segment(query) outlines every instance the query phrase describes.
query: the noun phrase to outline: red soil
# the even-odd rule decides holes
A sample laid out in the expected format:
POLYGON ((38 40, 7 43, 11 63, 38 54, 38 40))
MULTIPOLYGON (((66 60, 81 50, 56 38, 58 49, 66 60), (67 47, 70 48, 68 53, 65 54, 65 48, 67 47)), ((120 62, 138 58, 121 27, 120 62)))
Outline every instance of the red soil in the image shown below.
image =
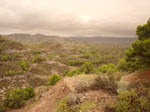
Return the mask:
POLYGON ((122 77, 121 80, 121 81, 128 82, 130 82, 128 83, 141 80, 145 81, 146 80, 150 80, 150 69, 147 69, 147 70, 140 72, 135 72, 122 77))

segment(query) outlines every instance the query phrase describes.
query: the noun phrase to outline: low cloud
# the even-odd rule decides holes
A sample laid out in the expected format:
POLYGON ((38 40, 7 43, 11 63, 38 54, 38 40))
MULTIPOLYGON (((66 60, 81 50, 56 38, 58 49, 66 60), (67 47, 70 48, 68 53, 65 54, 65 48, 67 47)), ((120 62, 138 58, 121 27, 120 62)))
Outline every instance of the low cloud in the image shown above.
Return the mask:
POLYGON ((24 1, 18 0, 0 0, 0 34, 11 33, 35 33, 52 34, 66 36, 82 35, 109 36, 136 36, 135 32, 137 25, 146 23, 150 15, 150 0, 131 0, 133 1, 128 0, 124 1, 116 0, 109 0, 109 2, 104 0, 75 0, 77 1, 69 0, 54 0, 56 1, 48 0, 22 0, 24 1))

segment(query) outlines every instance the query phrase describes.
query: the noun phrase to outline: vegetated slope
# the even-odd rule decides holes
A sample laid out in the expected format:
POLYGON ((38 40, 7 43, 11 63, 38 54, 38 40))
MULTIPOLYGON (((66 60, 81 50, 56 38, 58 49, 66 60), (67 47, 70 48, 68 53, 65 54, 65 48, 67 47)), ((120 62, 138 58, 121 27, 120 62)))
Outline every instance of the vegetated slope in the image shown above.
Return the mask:
POLYGON ((5 37, 1 36, 0 37, 0 102, 4 97, 5 92, 16 88, 23 88, 27 86, 30 86, 34 88, 45 85, 47 82, 50 75, 54 73, 59 73, 57 74, 63 75, 63 71, 64 71, 69 68, 65 65, 58 63, 55 61, 51 61, 47 52, 42 52, 34 49, 30 49, 30 48, 24 45, 14 41, 6 39, 5 37), (39 62, 37 63, 33 62, 33 58, 36 57, 37 57, 41 58, 39 62), (40 54, 36 54, 39 53, 40 52, 40 54))
MULTIPOLYGON (((50 43, 45 42, 48 46, 46 50, 41 46, 42 44, 35 46, 27 46, 26 49, 17 50, 13 48, 13 50, 7 49, 8 44, 3 44, 6 46, 6 50, 2 48, 0 59, 0 66, 1 71, 0 80, 0 91, 1 95, 0 98, 3 98, 4 94, 7 90, 11 90, 15 88, 23 88, 29 85, 35 88, 35 90, 43 86, 45 87, 45 83, 49 80, 49 76, 54 73, 56 73, 59 75, 64 76, 64 71, 68 69, 69 70, 73 68, 74 69, 81 66, 88 62, 93 63, 95 68, 102 65, 112 62, 113 64, 117 63, 118 59, 124 56, 124 50, 128 48, 128 46, 108 46, 100 45, 98 46, 90 44, 86 45, 87 44, 78 45, 74 44, 66 50, 66 46, 59 47, 58 45, 54 46, 55 49, 48 48, 50 43), (6 57, 7 58, 3 60, 2 57, 6 57)), ((80 85, 89 84, 88 80, 83 81, 81 75, 81 81, 79 76, 70 78, 64 78, 58 85, 51 87, 49 92, 43 93, 42 96, 44 96, 47 98, 42 98, 36 106, 27 111, 39 111, 42 109, 49 112, 50 108, 54 109, 50 112, 55 112, 56 108, 56 102, 61 100, 70 93, 77 94, 81 93, 81 96, 85 97, 85 99, 82 103, 82 107, 91 107, 88 110, 100 112, 98 111, 104 111, 105 104, 108 103, 114 102, 116 95, 113 95, 108 92, 104 91, 101 89, 97 90, 93 90, 89 88, 89 92, 85 89, 89 87, 83 87, 80 85), (65 84, 68 89, 67 90, 63 90, 65 84), (75 90, 75 86, 77 86, 78 90, 75 90), (92 102, 96 100, 96 103, 92 102), (50 99, 55 98, 52 100, 50 99)), ((91 80, 94 76, 86 75, 88 76, 83 76, 91 80)), ((39 93, 38 98, 33 101, 37 101, 41 96, 41 93, 39 93)), ((19 110, 19 112, 24 111, 25 106, 23 109, 19 110)), ((3 37, 2 42, 7 41, 3 37)), ((111 89, 108 85, 107 89, 111 89)), ((24 45, 18 43, 19 45, 24 46, 24 45)), ((36 90, 39 91, 41 90, 36 90)))
POLYGON ((5 37, 11 40, 14 40, 21 43, 32 43, 39 42, 37 43, 41 42, 39 43, 44 42, 58 43, 59 42, 64 40, 58 36, 53 35, 51 36, 44 35, 40 34, 30 35, 32 34, 10 34, 8 35, 4 35, 5 37))
POLYGON ((14 41, 7 40, 6 38, 0 35, 0 46, 1 46, 3 50, 9 50, 7 49, 13 50, 11 49, 21 50, 26 48, 21 44, 14 41))

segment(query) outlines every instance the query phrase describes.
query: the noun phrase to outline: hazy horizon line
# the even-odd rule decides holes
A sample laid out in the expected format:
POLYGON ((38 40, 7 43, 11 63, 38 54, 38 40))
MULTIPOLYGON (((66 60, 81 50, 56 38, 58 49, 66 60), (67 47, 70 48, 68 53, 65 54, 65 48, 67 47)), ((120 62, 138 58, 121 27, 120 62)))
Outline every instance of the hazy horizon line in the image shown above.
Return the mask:
POLYGON ((8 34, 4 33, 6 34, 0 33, 0 35, 5 35, 3 36, 8 35, 16 35, 14 34, 19 35, 19 34, 30 35, 38 35, 51 36, 56 36, 64 38, 73 38, 77 37, 75 38, 83 37, 83 38, 87 37, 91 38, 89 37, 106 37, 106 38, 110 37, 114 38, 112 37, 116 38, 114 37, 119 38, 119 37, 126 38, 137 38, 137 36, 115 36, 111 35, 113 36, 109 35, 108 36, 98 35, 64 35, 50 34, 36 33, 6 33, 8 34))

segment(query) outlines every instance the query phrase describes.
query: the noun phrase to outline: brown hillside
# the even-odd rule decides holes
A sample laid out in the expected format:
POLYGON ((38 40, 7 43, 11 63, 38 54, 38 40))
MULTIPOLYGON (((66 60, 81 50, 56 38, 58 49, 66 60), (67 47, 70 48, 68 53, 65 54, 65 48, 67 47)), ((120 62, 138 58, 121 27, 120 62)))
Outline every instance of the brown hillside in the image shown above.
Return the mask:
POLYGON ((1 46, 3 50, 6 50, 10 49, 8 50, 13 49, 19 50, 26 49, 24 48, 26 47, 21 44, 15 41, 9 40, 4 37, 0 35, 0 46, 1 46))
POLYGON ((135 72, 122 77, 121 80, 121 81, 128 82, 130 82, 128 83, 141 80, 145 81, 146 80, 150 80, 150 69, 147 69, 147 70, 140 72, 135 72))

